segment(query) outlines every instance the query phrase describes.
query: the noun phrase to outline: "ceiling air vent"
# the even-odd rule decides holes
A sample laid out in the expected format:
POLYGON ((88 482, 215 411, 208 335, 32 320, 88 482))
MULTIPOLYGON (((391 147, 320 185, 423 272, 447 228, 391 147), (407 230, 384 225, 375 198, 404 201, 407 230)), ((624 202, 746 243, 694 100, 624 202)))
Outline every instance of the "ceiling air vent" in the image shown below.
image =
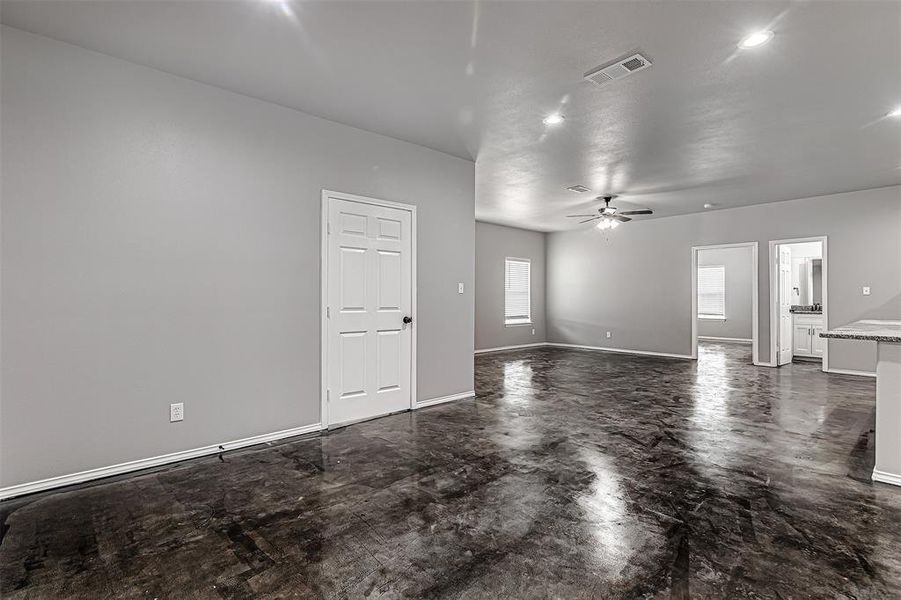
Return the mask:
POLYGON ((589 188, 586 187, 582 185, 573 185, 575 186, 568 187, 567 190, 578 193, 584 193, 590 191, 589 188))
POLYGON ((636 53, 629 56, 601 66, 590 71, 584 75, 584 79, 598 86, 603 85, 611 81, 619 79, 636 72, 649 68, 652 64, 650 60, 640 54, 636 53))

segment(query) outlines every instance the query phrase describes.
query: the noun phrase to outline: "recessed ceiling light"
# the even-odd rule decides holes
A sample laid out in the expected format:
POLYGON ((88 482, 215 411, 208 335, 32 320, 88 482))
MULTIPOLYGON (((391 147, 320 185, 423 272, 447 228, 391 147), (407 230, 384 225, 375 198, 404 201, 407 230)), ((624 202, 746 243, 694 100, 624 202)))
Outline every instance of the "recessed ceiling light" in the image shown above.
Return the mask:
POLYGON ((742 39, 738 46, 743 49, 755 48, 763 45, 769 42, 774 37, 774 33, 769 30, 762 30, 753 33, 742 39))
POLYGON ((887 116, 892 117, 901 117, 901 106, 899 106, 890 112, 889 112, 887 116))
POLYGON ((566 189, 573 192, 580 193, 584 193, 590 191, 589 188, 586 187, 582 185, 575 185, 567 188, 566 189))
POLYGON ((543 119, 543 123, 548 126, 552 126, 560 124, 565 120, 564 116, 558 113, 554 113, 547 116, 543 119))

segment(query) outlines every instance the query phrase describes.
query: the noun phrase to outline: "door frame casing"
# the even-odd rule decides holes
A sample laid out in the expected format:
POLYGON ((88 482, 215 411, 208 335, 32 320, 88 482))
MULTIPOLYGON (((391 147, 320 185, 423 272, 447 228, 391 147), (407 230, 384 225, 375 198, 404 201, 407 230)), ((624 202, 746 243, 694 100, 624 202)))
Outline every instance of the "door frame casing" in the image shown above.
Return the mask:
POLYGON ((708 250, 751 247, 751 260, 752 330, 752 363, 756 366, 760 366, 759 355, 759 289, 758 256, 759 243, 756 241, 744 242, 708 245, 691 246, 691 304, 692 318, 691 341, 692 346, 691 359, 698 360, 698 332, 697 301, 697 285, 698 253, 702 250, 708 250))
MULTIPOLYGON (((829 308, 828 295, 828 256, 827 235, 775 240, 769 240, 769 283, 770 357, 770 366, 778 367, 777 353, 778 349, 778 326, 778 274, 775 268, 777 256, 777 246, 781 245, 814 242, 821 242, 822 264, 822 302, 823 308, 822 313, 824 330, 828 330, 828 312, 829 308)), ((823 349, 822 366, 822 371, 826 373, 829 369, 829 342, 827 339, 823 349)))
MULTIPOLYGON (((321 398, 320 417, 321 427, 327 430, 330 426, 328 415, 328 335, 329 331, 328 314, 328 296, 329 200, 333 199, 408 211, 411 216, 411 316, 414 320, 411 324, 410 410, 416 407, 417 379, 416 367, 417 359, 417 214, 415 205, 383 200, 369 197, 322 189, 321 196, 320 284, 321 292, 320 311, 321 315, 320 336, 321 340, 320 353, 320 394, 321 398)), ((350 423, 341 423, 344 426, 350 423)))

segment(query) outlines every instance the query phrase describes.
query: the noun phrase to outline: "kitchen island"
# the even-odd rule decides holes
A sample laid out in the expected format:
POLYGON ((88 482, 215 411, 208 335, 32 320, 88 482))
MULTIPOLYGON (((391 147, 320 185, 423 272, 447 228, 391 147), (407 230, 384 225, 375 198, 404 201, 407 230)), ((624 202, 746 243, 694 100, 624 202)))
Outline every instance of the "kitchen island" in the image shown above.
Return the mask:
POLYGON ((901 486, 901 320, 862 320, 821 333, 821 337, 839 340, 843 339, 873 341, 877 344, 876 390, 875 459, 875 467, 872 476, 874 481, 901 486))

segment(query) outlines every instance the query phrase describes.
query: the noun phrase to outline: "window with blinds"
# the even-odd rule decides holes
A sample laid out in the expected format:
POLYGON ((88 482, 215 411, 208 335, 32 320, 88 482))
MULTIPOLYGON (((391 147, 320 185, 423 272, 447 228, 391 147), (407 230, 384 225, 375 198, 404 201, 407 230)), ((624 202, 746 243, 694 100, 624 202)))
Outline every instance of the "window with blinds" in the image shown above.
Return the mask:
POLYGON ((531 322, 530 297, 530 261, 523 259, 506 258, 505 263, 505 325, 527 324, 531 322))
POLYGON ((725 267, 721 265, 698 266, 698 318, 705 319, 725 319, 725 267))

